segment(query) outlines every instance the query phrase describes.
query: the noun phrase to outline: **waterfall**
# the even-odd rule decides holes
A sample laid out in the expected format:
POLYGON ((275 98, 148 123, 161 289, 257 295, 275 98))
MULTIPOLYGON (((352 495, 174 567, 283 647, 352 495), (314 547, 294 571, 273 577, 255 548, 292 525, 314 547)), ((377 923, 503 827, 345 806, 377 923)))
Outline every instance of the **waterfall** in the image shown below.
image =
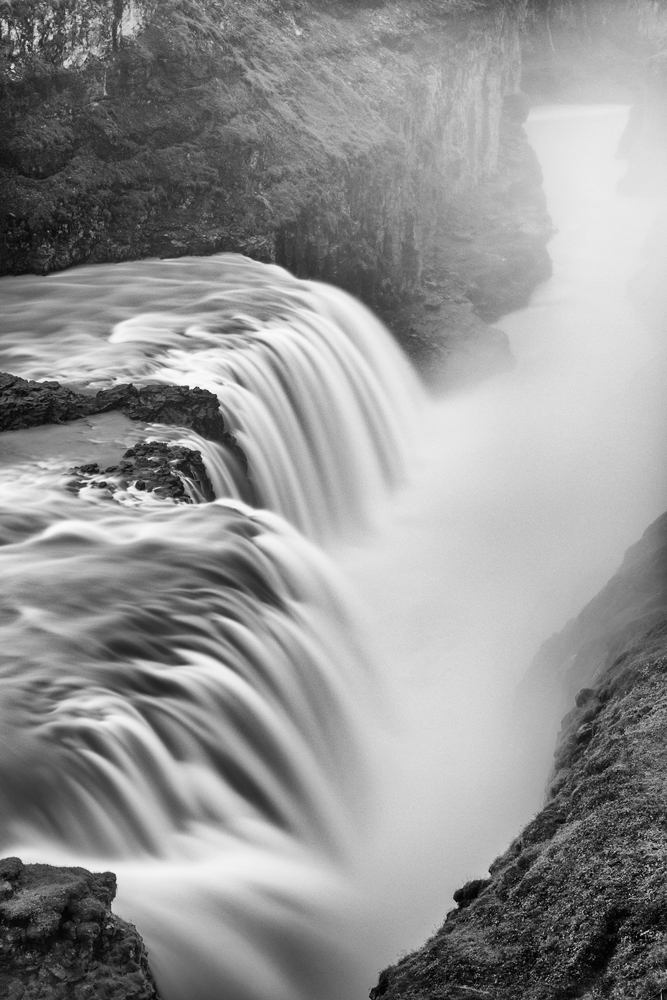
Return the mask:
MULTIPOLYGON (((384 492, 401 481, 413 437, 420 392, 413 371, 379 321, 363 306, 333 287, 300 281, 276 266, 263 265, 235 255, 153 261, 94 268, 87 267, 41 279, 3 279, 4 308, 0 320, 0 368, 33 379, 55 379, 96 389, 124 382, 194 385, 216 392, 227 425, 247 455, 256 505, 278 512, 309 537, 325 540, 370 518, 384 492)), ((233 488, 222 495, 246 500, 234 486, 234 473, 224 471, 224 458, 209 447, 204 457, 219 488, 233 488)))
MULTIPOLYGON (((378 320, 346 294, 236 256, 83 268, 46 278, 4 279, 0 329, 0 366, 27 378, 57 380, 88 391, 125 382, 194 385, 216 392, 226 424, 246 453, 255 507, 244 502, 225 449, 185 428, 156 425, 124 428, 125 444, 147 437, 200 450, 218 499, 178 506, 132 489, 104 497, 94 488, 68 493, 65 460, 5 461, 0 480, 0 571, 9 584, 0 600, 2 756, 0 763, 0 834, 4 853, 113 869, 119 874, 119 910, 138 923, 164 1000, 344 997, 355 958, 346 955, 341 915, 355 896, 349 872, 369 813, 368 732, 373 726, 378 682, 334 568, 315 542, 354 536, 404 475, 422 396, 412 371, 378 320)), ((18 434, 28 450, 40 431, 5 432, 0 447, 18 434)))
MULTIPOLYGON (((51 276, 1 279, 0 369, 89 391, 125 382, 199 385, 216 393, 226 422, 248 458, 252 507, 222 447, 181 427, 79 421, 99 447, 153 437, 201 450, 217 500, 179 506, 131 491, 112 499, 96 489, 67 492, 68 447, 83 448, 74 425, 0 434, 0 567, 8 584, 0 603, 2 754, 0 758, 0 830, 5 854, 118 872, 118 911, 138 924, 165 1000, 362 1000, 382 965, 423 940, 442 919, 453 889, 478 876, 537 808, 545 772, 535 741, 524 746, 511 707, 513 689, 540 643, 588 601, 613 572, 625 549, 665 507, 664 344, 642 325, 624 294, 655 212, 653 206, 618 198, 623 166, 615 157, 627 108, 539 110, 527 126, 543 164, 549 204, 559 233, 553 243, 554 274, 525 310, 504 319, 517 367, 464 393, 425 403, 409 367, 377 320, 341 292, 294 278, 275 268, 228 256, 81 268, 51 276)), ((538 723, 549 734, 555 717, 538 723)))

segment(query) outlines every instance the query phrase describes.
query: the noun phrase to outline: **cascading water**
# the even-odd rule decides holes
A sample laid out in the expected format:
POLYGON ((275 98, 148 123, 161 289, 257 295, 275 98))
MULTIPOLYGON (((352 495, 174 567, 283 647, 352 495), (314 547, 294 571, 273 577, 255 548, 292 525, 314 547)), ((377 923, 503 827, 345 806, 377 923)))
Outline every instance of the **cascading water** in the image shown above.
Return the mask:
POLYGON ((282 270, 224 254, 218 258, 83 269, 51 278, 5 280, 0 343, 1 365, 21 375, 100 389, 120 382, 193 384, 216 391, 226 423, 247 454, 252 492, 263 511, 246 506, 226 449, 178 426, 112 427, 125 443, 154 438, 200 450, 219 500, 206 504, 190 482, 191 506, 176 506, 131 486, 111 496, 89 487, 74 497, 66 490, 69 460, 24 460, 42 430, 4 433, 0 442, 10 456, 17 435, 23 442, 23 462, 6 461, 0 481, 1 524, 0 571, 8 584, 0 608, 3 759, 0 769, 0 835, 4 852, 113 868, 120 877, 119 908, 140 926, 164 1000, 335 997, 349 995, 356 960, 345 953, 343 911, 354 906, 351 870, 369 807, 367 732, 373 729, 374 678, 331 564, 300 532, 320 540, 358 532, 384 492, 403 477, 421 394, 411 370, 380 324, 367 310, 337 290, 298 281, 282 270))
MULTIPOLYGON (((76 499, 62 488, 66 448, 44 460, 39 430, 0 435, 7 459, 0 480, 2 515, 0 566, 10 584, 1 603, 3 743, 0 777, 2 849, 32 860, 111 868, 119 874, 118 911, 138 923, 165 1000, 361 1000, 382 964, 421 940, 441 917, 451 890, 483 870, 539 801, 520 781, 541 771, 531 760, 523 773, 508 731, 508 693, 540 642, 604 582, 627 546, 665 505, 661 398, 648 392, 644 369, 665 372, 664 354, 631 314, 622 288, 635 269, 653 209, 620 200, 614 190, 622 169, 612 158, 628 113, 623 109, 574 109, 534 114, 530 129, 545 166, 547 189, 559 235, 553 245, 555 274, 528 309, 504 321, 519 362, 516 369, 464 395, 425 405, 409 369, 377 320, 343 294, 239 258, 223 257, 79 269, 47 278, 4 279, 0 331, 0 369, 99 389, 124 381, 199 385, 217 392, 226 421, 248 456, 256 509, 246 505, 222 449, 182 428, 134 428, 120 422, 109 432, 128 442, 151 435, 201 449, 219 500, 179 507, 131 492, 113 501, 90 489, 76 499), (386 488, 399 483, 413 446, 420 454, 407 489, 383 506, 386 488), (358 605, 353 615, 331 562, 312 540, 326 543, 358 605), (371 637, 374 668, 356 635, 371 637), (359 530, 375 514, 374 532, 359 530)), ((52 427, 46 447, 75 430, 52 427)), ((104 438, 102 425, 92 421, 89 435, 104 438)))
MULTIPOLYGON (((0 328, 0 367, 31 379, 53 378, 98 389, 122 382, 190 384, 216 392, 226 423, 248 456, 257 505, 277 511, 307 535, 323 539, 361 522, 374 510, 384 490, 400 481, 413 432, 419 392, 412 370, 372 313, 335 288, 298 281, 278 267, 262 265, 231 254, 213 258, 152 261, 101 268, 84 268, 43 279, 4 279, 0 328)), ((214 466, 211 447, 206 454, 215 476, 229 486, 232 479, 214 466)))

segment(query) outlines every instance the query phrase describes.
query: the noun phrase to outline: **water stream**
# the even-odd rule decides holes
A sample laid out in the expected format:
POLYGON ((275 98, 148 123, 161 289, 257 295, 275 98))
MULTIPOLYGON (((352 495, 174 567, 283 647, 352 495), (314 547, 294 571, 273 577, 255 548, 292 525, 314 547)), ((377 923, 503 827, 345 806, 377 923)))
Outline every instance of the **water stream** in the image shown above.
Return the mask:
POLYGON ((76 498, 63 489, 63 471, 97 447, 121 447, 138 434, 128 421, 90 421, 89 431, 8 431, 0 441, 0 569, 8 583, 0 605, 1 675, 0 849, 25 859, 113 869, 120 879, 116 910, 138 923, 165 1000, 349 1000, 365 996, 382 965, 423 940, 442 918, 453 889, 484 870, 537 807, 560 705, 546 706, 540 740, 527 743, 514 702, 515 688, 538 646, 601 587, 644 527, 667 506, 664 466, 664 349, 640 323, 625 296, 656 206, 615 194, 624 167, 614 156, 627 108, 538 108, 528 128, 543 165, 550 210, 559 231, 551 247, 556 271, 524 310, 503 320, 518 362, 515 369, 460 395, 429 401, 379 322, 345 295, 237 257, 224 257, 83 268, 44 278, 1 280, 0 370, 98 388, 125 381, 199 385, 217 392, 224 417, 249 457, 256 507, 248 506, 223 450, 178 427, 162 434, 202 448, 219 500, 182 507, 129 493, 118 504, 98 491, 76 498))

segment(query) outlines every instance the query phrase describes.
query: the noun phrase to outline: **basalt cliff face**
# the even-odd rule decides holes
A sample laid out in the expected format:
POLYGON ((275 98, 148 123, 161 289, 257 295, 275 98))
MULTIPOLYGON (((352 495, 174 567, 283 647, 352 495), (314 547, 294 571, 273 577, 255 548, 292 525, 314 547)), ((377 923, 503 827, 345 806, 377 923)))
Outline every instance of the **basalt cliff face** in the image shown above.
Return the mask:
POLYGON ((298 275, 340 284, 380 312, 425 373, 467 368, 492 369, 510 361, 506 337, 485 325, 524 303, 535 284, 550 274, 546 242, 550 234, 538 165, 521 127, 528 106, 520 94, 520 35, 527 11, 524 0, 481 4, 458 0, 413 0, 404 3, 297 0, 69 0, 54 7, 34 0, 0 10, 0 41, 4 59, 0 96, 0 127, 5 137, 0 157, 0 273, 45 272, 81 263, 234 251, 285 266, 298 275))

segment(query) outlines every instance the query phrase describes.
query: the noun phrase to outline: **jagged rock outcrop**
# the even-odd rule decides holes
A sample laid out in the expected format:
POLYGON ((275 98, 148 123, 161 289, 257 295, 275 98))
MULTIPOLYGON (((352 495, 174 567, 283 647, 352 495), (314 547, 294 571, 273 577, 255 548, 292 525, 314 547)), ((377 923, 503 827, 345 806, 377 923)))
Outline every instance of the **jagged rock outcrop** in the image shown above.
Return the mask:
POLYGON ((93 874, 82 868, 63 868, 40 864, 24 865, 17 857, 0 860, 0 995, 7 1000, 89 1000, 94 997, 106 1000, 159 1000, 156 986, 149 968, 145 949, 135 926, 111 913, 111 904, 116 892, 116 877, 111 873, 93 874))
POLYGON ((85 487, 99 489, 112 496, 116 493, 127 491, 129 486, 160 499, 169 499, 180 502, 188 502, 192 499, 183 477, 193 484, 196 499, 211 501, 215 499, 215 494, 200 452, 178 445, 169 445, 163 442, 151 441, 139 443, 125 452, 118 464, 100 469, 97 463, 90 463, 73 468, 71 472, 76 478, 70 481, 69 488, 76 493, 85 487))
POLYGON ((510 363, 506 337, 482 323, 524 303, 535 283, 550 273, 545 244, 550 234, 539 169, 515 116, 520 74, 519 37, 526 6, 523 0, 506 0, 481 6, 462 0, 414 0, 410 3, 297 0, 175 0, 108 3, 104 0, 68 0, 47 16, 45 4, 28 3, 0 12, 0 41, 7 59, 0 90, 0 127, 5 137, 0 159, 0 273, 45 272, 78 263, 231 251, 282 264, 300 276, 323 279, 346 288, 380 312, 424 371, 435 370, 456 351, 475 368, 510 363))
POLYGON ((148 423, 162 423, 190 428, 203 437, 221 443, 232 452, 243 470, 247 472, 247 458, 234 437, 226 430, 216 394, 202 388, 164 384, 137 386, 130 384, 120 384, 92 395, 74 391, 56 381, 38 382, 7 373, 0 373, 0 431, 24 429, 48 423, 62 423, 86 416, 118 410, 131 419, 148 423))
POLYGON ((667 895, 664 876, 667 857, 665 780, 667 751, 667 513, 648 529, 639 543, 629 550, 617 575, 574 622, 542 649, 539 668, 567 674, 585 684, 563 724, 544 808, 503 855, 490 866, 490 878, 469 884, 457 893, 459 908, 449 913, 444 925, 424 947, 383 972, 370 997, 391 1000, 488 997, 498 1000, 568 1000, 577 997, 619 1000, 657 1000, 667 989, 667 895))

